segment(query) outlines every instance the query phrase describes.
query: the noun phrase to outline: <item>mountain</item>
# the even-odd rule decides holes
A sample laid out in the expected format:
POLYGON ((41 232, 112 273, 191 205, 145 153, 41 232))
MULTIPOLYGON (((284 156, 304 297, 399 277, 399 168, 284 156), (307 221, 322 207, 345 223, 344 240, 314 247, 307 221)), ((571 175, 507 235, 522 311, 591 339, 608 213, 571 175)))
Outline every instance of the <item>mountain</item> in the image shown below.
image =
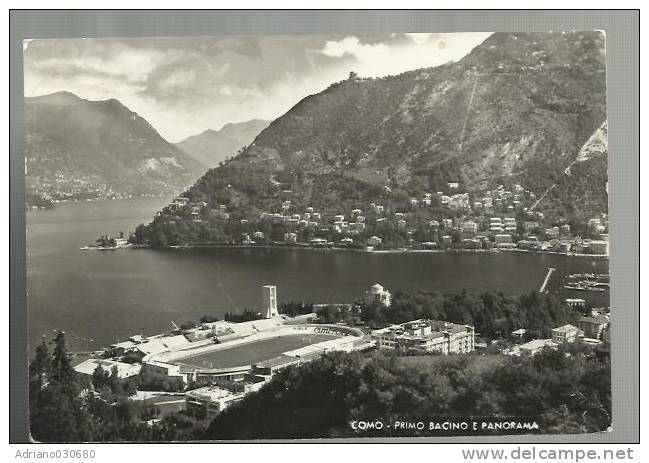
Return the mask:
POLYGON ((584 162, 598 156, 608 155, 608 131, 607 122, 604 122, 593 134, 582 147, 579 152, 577 157, 576 162, 584 162))
POLYGON ((607 212, 608 206, 608 143, 607 122, 604 122, 583 145, 575 158, 564 171, 564 175, 559 177, 556 183, 550 187, 545 203, 545 212, 552 216, 564 215, 572 218, 575 223, 585 223, 589 218, 597 217, 599 213, 607 212))
POLYGON ((203 165, 173 145, 164 140, 146 120, 114 99, 103 101, 88 101, 68 92, 59 92, 49 95, 25 98, 26 146, 26 182, 29 190, 58 199, 70 198, 74 199, 176 192, 191 184, 206 169, 203 165))
POLYGON ((209 129, 197 135, 191 136, 184 140, 176 144, 177 147, 189 154, 202 163, 208 166, 216 166, 227 158, 235 156, 239 150, 249 145, 259 133, 269 125, 270 121, 254 119, 249 121, 240 123, 230 123, 223 126, 221 130, 217 131, 209 129))
MULTIPOLYGON (((206 201, 210 207, 224 203, 233 214, 250 219, 258 217, 259 211, 276 211, 284 200, 291 200, 296 210, 311 206, 326 213, 348 213, 351 209, 377 201, 396 211, 406 206, 410 197, 420 197, 427 192, 447 191, 447 182, 459 182, 458 190, 478 195, 501 184, 511 188, 516 182, 539 197, 554 184, 578 182, 582 185, 581 195, 594 199, 592 208, 607 212, 605 192, 606 156, 594 158, 592 181, 564 173, 577 158, 583 145, 606 122, 606 77, 605 36, 599 32, 567 32, 563 33, 494 33, 458 62, 381 78, 359 78, 352 72, 349 79, 334 84, 322 92, 308 96, 264 129, 241 154, 206 173, 185 195, 192 201, 206 201)), ((537 210, 550 212, 549 219, 585 220, 585 212, 580 209, 580 197, 557 188, 538 205, 537 210)))

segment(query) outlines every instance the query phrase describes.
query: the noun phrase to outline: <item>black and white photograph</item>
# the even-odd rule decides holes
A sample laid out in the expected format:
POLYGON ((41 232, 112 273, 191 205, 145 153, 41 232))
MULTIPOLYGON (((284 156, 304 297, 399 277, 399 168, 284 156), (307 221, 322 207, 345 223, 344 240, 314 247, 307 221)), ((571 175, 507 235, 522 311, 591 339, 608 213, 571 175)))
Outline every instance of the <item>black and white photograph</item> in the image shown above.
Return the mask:
POLYGON ((611 326, 617 314, 610 297, 606 30, 422 32, 184 36, 170 37, 35 38, 23 40, 27 323, 29 430, 33 442, 149 442, 594 434, 612 432, 611 326))

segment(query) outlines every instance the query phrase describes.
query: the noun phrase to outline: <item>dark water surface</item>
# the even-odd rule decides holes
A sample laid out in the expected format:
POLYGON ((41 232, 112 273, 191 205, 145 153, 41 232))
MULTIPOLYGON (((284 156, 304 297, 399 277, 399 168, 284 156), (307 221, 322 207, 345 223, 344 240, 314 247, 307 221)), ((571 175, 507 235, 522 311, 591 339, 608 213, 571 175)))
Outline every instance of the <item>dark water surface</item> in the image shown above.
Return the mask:
MULTIPOLYGON (((392 291, 421 289, 482 291, 493 290, 516 294, 539 289, 549 267, 557 267, 549 286, 550 291, 558 291, 563 274, 579 272, 609 273, 607 260, 540 254, 518 253, 475 254, 459 253, 366 253, 294 249, 147 249, 102 251, 78 249, 105 233, 131 232, 139 223, 147 222, 166 200, 156 199, 59 203, 53 211, 27 211, 27 270, 28 314, 30 349, 45 335, 50 336, 55 329, 65 330, 72 350, 84 350, 102 347, 143 330, 146 335, 170 330, 172 320, 178 324, 208 314, 221 316, 229 310, 260 306, 260 285, 277 284, 279 301, 300 300, 319 302, 349 302, 362 295, 370 285, 378 282, 392 291)), ((608 293, 562 292, 564 297, 583 297, 602 305, 608 304, 608 293)))

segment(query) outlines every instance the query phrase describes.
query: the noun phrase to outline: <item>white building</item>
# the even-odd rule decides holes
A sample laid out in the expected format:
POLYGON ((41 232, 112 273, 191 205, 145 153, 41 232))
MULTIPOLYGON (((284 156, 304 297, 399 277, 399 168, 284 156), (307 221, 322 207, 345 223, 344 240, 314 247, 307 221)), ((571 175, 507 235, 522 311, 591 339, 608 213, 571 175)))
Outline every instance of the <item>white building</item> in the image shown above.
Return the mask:
POLYGON ((440 352, 444 354, 457 353, 469 353, 475 349, 475 335, 473 326, 456 324, 443 321, 426 320, 420 319, 398 325, 393 325, 383 329, 372 331, 371 336, 375 340, 379 349, 394 349, 413 350, 429 352, 440 352))
POLYGON ((595 316, 583 317, 578 320, 578 328, 583 332, 585 337, 598 340, 602 339, 602 335, 604 331, 608 326, 610 322, 609 316, 605 315, 597 315, 595 316))
POLYGON ((569 299, 565 299, 566 304, 570 307, 574 309, 584 309, 586 305, 586 301, 585 299, 577 298, 567 298, 569 299))
POLYGON ((266 285, 262 287, 262 307, 265 314, 265 318, 270 318, 277 317, 278 315, 277 305, 276 286, 272 285, 266 285))
POLYGON ((496 244, 500 244, 507 243, 507 244, 512 243, 512 239, 511 235, 507 234, 496 234, 494 238, 496 244))
POLYGON ((490 218, 490 228, 489 228, 491 232, 501 232, 503 227, 502 228, 502 223, 500 217, 494 217, 490 218))
POLYGON ((462 225, 462 227, 463 231, 472 233, 476 233, 478 229, 478 225, 476 222, 472 221, 465 221, 462 225))
POLYGON ((371 236, 367 241, 367 245, 370 246, 377 246, 381 244, 382 243, 382 239, 380 237, 376 236, 371 236))
POLYGON ((208 386, 186 392, 186 400, 187 408, 204 408, 208 414, 215 414, 220 412, 231 404, 241 400, 245 395, 241 393, 237 394, 226 389, 215 386, 208 386))
POLYGON ((567 324, 562 326, 552 329, 552 341, 556 344, 570 343, 575 341, 578 337, 583 336, 584 333, 578 328, 569 324, 567 324))
POLYGON ((512 351, 511 355, 527 355, 532 356, 540 353, 543 349, 548 348, 555 348, 556 344, 550 339, 535 339, 523 344, 519 345, 512 351))
POLYGON ((590 244, 589 248, 591 253, 601 255, 609 255, 609 242, 602 240, 590 240, 590 244))
POLYGON ((558 226, 554 226, 554 227, 546 229, 546 235, 550 238, 558 238, 560 235, 560 230, 558 226))
POLYGON ((365 300, 367 304, 378 302, 387 307, 391 306, 391 293, 383 288, 380 284, 376 283, 365 293, 365 300))

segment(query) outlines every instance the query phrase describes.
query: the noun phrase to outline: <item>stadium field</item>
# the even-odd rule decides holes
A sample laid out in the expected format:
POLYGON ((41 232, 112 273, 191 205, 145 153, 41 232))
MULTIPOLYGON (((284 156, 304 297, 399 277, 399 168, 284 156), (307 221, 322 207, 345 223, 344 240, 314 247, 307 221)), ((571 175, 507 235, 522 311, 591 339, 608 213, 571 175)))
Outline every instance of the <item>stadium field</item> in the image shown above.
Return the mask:
POLYGON ((279 356, 284 352, 300 348, 308 345, 325 341, 336 338, 336 336, 316 334, 304 334, 302 335, 287 335, 261 340, 191 357, 187 357, 179 360, 175 363, 182 366, 186 366, 204 368, 226 368, 246 365, 250 365, 279 356))

